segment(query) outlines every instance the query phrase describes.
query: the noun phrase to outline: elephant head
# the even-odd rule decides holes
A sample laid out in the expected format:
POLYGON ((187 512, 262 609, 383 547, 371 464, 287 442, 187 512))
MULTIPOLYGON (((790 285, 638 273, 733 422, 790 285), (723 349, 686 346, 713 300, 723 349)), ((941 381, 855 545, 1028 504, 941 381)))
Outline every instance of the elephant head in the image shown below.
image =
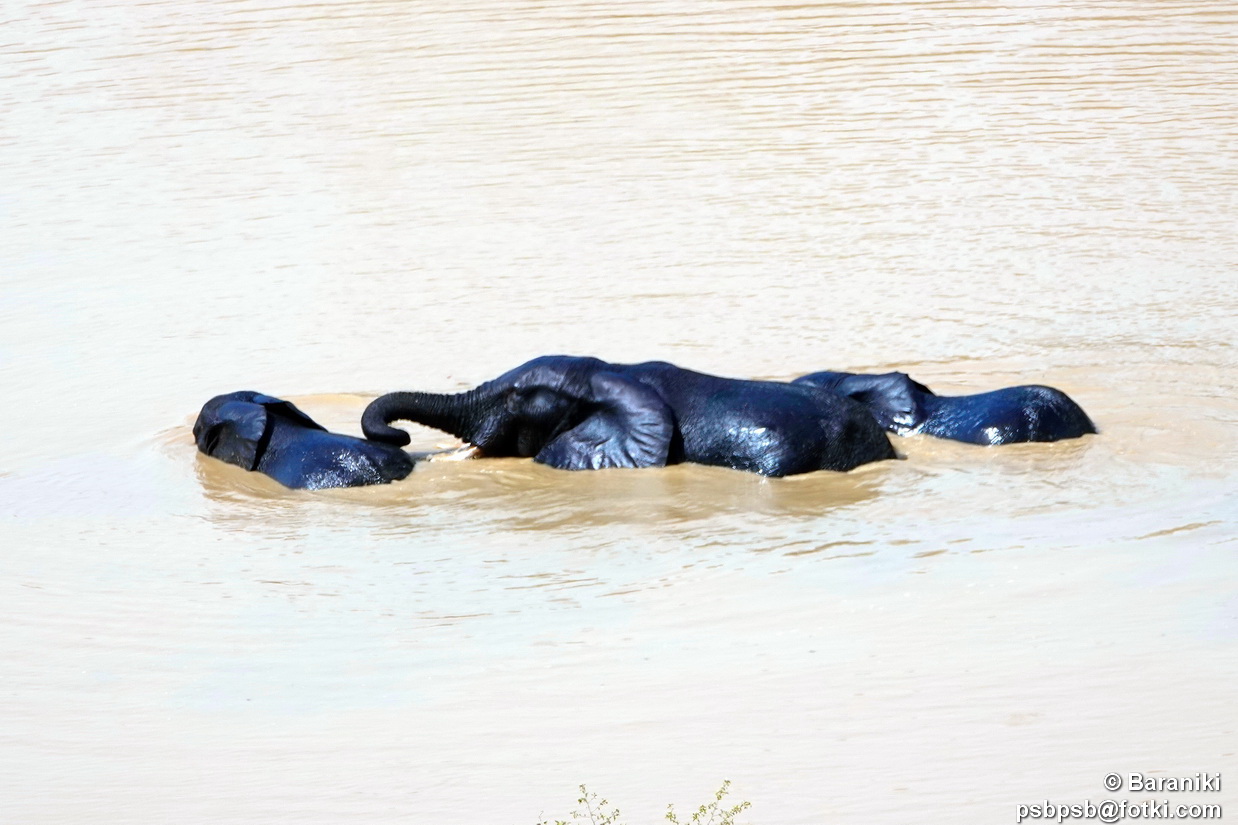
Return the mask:
POLYGON ((200 451, 215 458, 251 471, 256 470, 268 444, 276 419, 283 419, 296 426, 325 432, 325 428, 315 422, 291 403, 283 400, 251 391, 240 391, 214 397, 204 405, 193 427, 195 440, 200 451))
POLYGON ((204 405, 193 427, 195 441, 201 452, 244 469, 264 473, 287 487, 305 489, 359 486, 384 483, 403 478, 413 470, 413 459, 398 448, 328 431, 289 402, 252 391, 241 391, 214 397, 204 405))
POLYGON ((369 439, 399 446, 409 443, 408 433, 390 426, 391 421, 407 420, 445 431, 478 447, 485 456, 533 457, 536 462, 563 469, 664 466, 675 428, 672 412, 656 391, 634 379, 611 370, 608 363, 590 357, 546 356, 529 362, 474 389, 458 394, 437 394, 418 392, 396 392, 379 397, 365 409, 361 427, 369 439))

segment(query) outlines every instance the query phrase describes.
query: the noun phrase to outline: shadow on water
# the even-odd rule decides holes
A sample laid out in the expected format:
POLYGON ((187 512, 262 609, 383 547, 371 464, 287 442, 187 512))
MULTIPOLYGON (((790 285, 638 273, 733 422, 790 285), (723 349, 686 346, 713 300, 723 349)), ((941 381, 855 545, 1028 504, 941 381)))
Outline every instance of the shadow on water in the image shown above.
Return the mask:
POLYGON ((876 497, 889 471, 882 467, 865 468, 845 474, 825 472, 785 479, 767 479, 738 471, 692 465, 643 470, 615 470, 575 473, 546 468, 527 459, 476 459, 460 461, 422 461, 408 478, 390 485, 309 492, 288 490, 269 478, 197 454, 194 466, 197 479, 212 511, 211 519, 223 522, 315 518, 312 513, 357 516, 387 522, 404 520, 409 531, 427 523, 456 522, 461 528, 486 523, 510 531, 554 531, 562 528, 603 527, 621 525, 667 525, 705 520, 721 515, 748 514, 789 518, 814 518, 876 497))

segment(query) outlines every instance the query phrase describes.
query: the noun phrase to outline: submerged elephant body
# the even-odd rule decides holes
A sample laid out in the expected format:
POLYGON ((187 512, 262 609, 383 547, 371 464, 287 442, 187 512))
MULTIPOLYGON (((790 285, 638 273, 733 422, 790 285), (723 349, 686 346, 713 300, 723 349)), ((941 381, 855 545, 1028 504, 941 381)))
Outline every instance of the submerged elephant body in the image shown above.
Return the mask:
POLYGON ((818 372, 795 379, 793 384, 820 387, 853 399, 865 405, 884 428, 902 435, 917 433, 974 444, 991 445, 1026 442, 1051 442, 1097 432, 1095 426, 1080 406, 1059 389, 1038 385, 1026 385, 966 396, 938 396, 927 387, 898 372, 876 375, 835 372, 818 372))
POLYGON ((195 440, 201 452, 245 469, 262 473, 293 489, 316 489, 363 486, 386 483, 404 478, 413 470, 414 462, 409 455, 396 447, 327 431, 288 401, 250 391, 241 391, 215 397, 204 405, 193 428, 195 440))
POLYGON ((406 478, 415 460, 400 448, 410 441, 408 434, 389 425, 403 419, 443 430, 478 447, 482 455, 526 457, 555 468, 578 470, 617 467, 653 467, 689 461, 779 477, 821 470, 846 471, 869 462, 897 458, 885 431, 906 435, 916 433, 984 445, 1068 439, 1097 431, 1085 412, 1064 393, 1051 387, 1030 384, 967 396, 940 396, 901 372, 873 375, 819 371, 787 383, 723 378, 683 369, 667 363, 613 364, 589 357, 547 356, 533 360, 471 390, 456 394, 397 392, 379 397, 366 408, 361 422, 366 439, 328 432, 289 402, 247 390, 218 396, 205 403, 192 431, 201 452, 251 471, 262 472, 289 488, 314 489, 382 484, 406 478))
POLYGON ((661 361, 624 366, 586 357, 546 356, 529 362, 468 392, 451 395, 411 392, 390 393, 375 400, 364 412, 362 426, 367 438, 402 447, 410 441, 406 432, 389 426, 391 421, 408 420, 443 430, 480 448, 484 455, 531 457, 546 465, 572 470, 614 467, 646 467, 691 462, 782 476, 824 469, 848 470, 864 463, 897 457, 884 432, 863 406, 847 398, 809 386, 722 378, 682 369, 661 361))

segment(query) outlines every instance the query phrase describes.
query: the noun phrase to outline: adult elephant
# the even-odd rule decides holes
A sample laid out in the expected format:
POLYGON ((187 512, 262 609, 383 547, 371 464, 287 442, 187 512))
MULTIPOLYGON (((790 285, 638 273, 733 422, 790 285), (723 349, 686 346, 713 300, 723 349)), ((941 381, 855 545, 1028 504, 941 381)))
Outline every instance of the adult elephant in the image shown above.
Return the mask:
POLYGON ((414 460, 398 447, 327 431, 290 402, 252 391, 239 391, 214 397, 204 405, 193 427, 193 432, 198 449, 205 454, 248 470, 264 473, 287 487, 298 489, 315 489, 361 486, 386 483, 404 478, 413 470, 414 460))
POLYGON ((1080 406, 1059 389, 1040 385, 1024 385, 964 396, 940 396, 904 373, 868 374, 824 371, 796 378, 792 384, 827 389, 864 404, 885 429, 903 435, 919 433, 973 444, 992 445, 1025 442, 1050 442, 1096 432, 1095 426, 1080 406))
POLYGON ((480 448, 483 455, 533 457, 538 463, 569 470, 661 466, 685 461, 756 472, 768 476, 783 476, 825 469, 846 471, 864 463, 897 457, 881 427, 860 403, 807 385, 728 379, 686 370, 664 362, 613 364, 592 357, 548 356, 537 358, 465 393, 394 392, 374 400, 363 413, 362 428, 368 438, 401 447, 409 442, 408 433, 390 426, 391 421, 408 420, 448 432, 480 448))

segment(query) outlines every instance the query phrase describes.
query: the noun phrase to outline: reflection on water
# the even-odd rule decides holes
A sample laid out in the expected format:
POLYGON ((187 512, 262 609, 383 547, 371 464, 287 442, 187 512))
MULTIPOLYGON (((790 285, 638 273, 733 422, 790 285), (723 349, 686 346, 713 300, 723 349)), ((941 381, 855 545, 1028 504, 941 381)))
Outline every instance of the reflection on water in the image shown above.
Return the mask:
MULTIPOLYGON (((693 4, 670 0, 505 4, 479 0, 416 10, 392 0, 307 4, 241 0, 205 5, 69 1, 28 3, 0 48, 0 215, 1 539, 6 550, 0 638, 6 665, 0 819, 22 823, 91 821, 107 810, 135 822, 368 822, 397 816, 431 822, 529 821, 568 810, 580 781, 617 801, 634 823, 700 800, 728 776, 758 822, 989 822, 1036 798, 1086 799, 1106 772, 1238 772, 1233 749, 1235 661, 1234 356, 1238 11, 1196 2, 693 4), (291 399, 331 430, 356 434, 365 402, 390 389, 456 391, 547 353, 589 354, 623 363, 658 358, 716 374, 782 379, 824 369, 903 370, 945 394, 1047 382, 1081 402, 1102 433, 1073 442, 987 449, 917 437, 895 441, 906 460, 779 481, 693 465, 646 472, 560 473, 518 459, 426 463, 390 487, 302 493, 197 454, 188 427, 207 398, 244 387, 291 399)), ((451 448, 451 439, 417 430, 416 451, 451 448)))

